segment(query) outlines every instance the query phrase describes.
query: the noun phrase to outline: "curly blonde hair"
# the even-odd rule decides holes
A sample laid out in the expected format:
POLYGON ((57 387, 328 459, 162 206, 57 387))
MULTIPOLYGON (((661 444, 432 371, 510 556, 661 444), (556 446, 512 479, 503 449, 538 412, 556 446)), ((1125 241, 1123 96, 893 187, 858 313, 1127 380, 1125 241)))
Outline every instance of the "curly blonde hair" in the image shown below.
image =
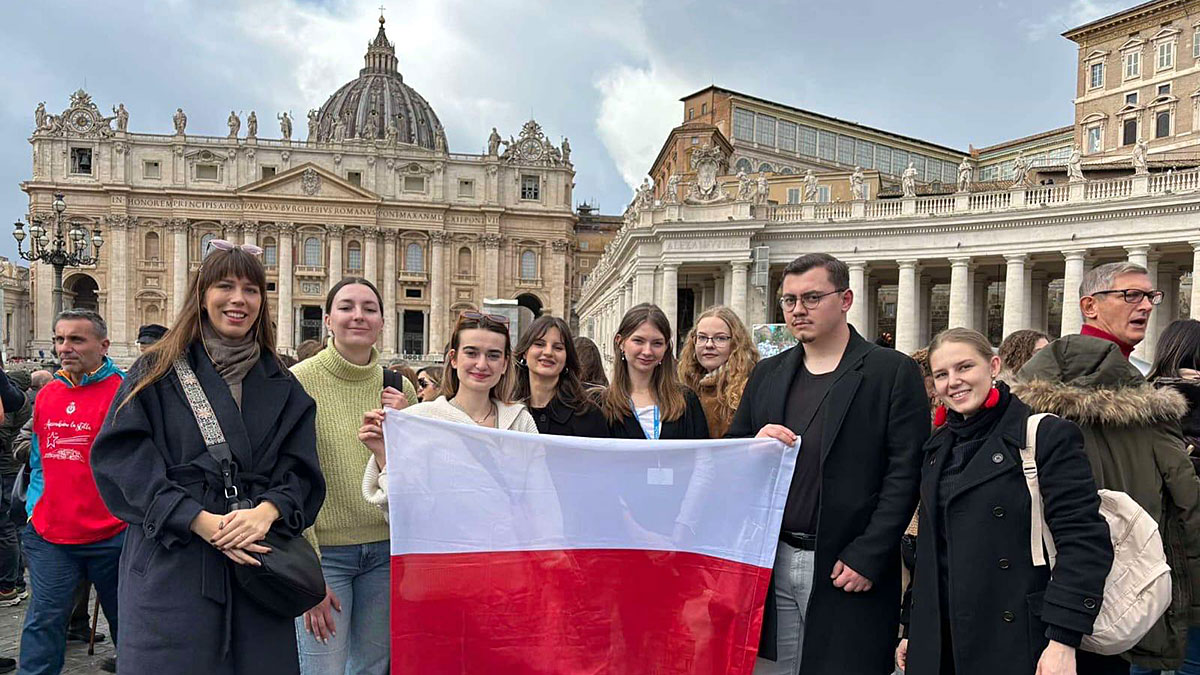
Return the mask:
POLYGON ((718 318, 726 324, 731 336, 731 350, 729 358, 715 378, 716 391, 725 413, 731 419, 739 404, 751 372, 759 358, 748 329, 731 309, 723 305, 716 305, 704 311, 697 319, 682 345, 678 368, 679 378, 684 385, 698 393, 701 380, 708 374, 697 360, 695 337, 699 322, 706 318, 718 318))

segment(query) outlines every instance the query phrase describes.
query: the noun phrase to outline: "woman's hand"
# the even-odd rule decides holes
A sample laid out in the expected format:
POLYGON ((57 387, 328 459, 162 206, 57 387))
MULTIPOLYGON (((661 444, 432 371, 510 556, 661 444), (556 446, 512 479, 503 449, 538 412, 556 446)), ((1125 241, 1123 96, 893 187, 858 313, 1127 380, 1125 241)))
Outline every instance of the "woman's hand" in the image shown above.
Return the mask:
POLYGON ((211 544, 213 539, 219 531, 222 517, 207 511, 201 511, 193 520, 190 525, 190 530, 205 541, 211 544))
POLYGON ((1076 651, 1073 647, 1051 640, 1042 653, 1037 665, 1036 675, 1076 675, 1076 651))
MULTIPOLYGON (((213 540, 224 532, 222 528, 223 517, 206 511, 201 511, 192 521, 190 528, 195 534, 216 547, 213 540)), ((248 553, 266 554, 272 550, 256 542, 242 547, 223 550, 217 547, 225 555, 237 564, 255 566, 261 566, 260 562, 248 553)))
POLYGON ((326 596, 319 604, 303 614, 305 630, 312 634, 317 641, 327 645, 330 637, 336 636, 336 629, 333 614, 333 609, 340 613, 342 610, 340 600, 326 583, 326 596))
POLYGON ((408 401, 404 394, 392 387, 387 387, 382 390, 381 397, 381 403, 382 407, 391 408, 397 410, 402 410, 408 406, 408 401))
POLYGON ((383 409, 364 412, 363 422, 358 432, 358 438, 372 453, 379 468, 384 469, 386 465, 386 455, 382 427, 385 414, 383 409))
POLYGON ((906 665, 907 655, 909 640, 906 638, 900 641, 895 652, 895 661, 897 668, 901 671, 905 671, 906 665))
POLYGON ((278 510, 270 501, 264 501, 252 509, 241 509, 233 511, 222 518, 219 527, 219 532, 209 541, 220 550, 235 549, 242 549, 263 539, 273 523, 280 515, 278 510))

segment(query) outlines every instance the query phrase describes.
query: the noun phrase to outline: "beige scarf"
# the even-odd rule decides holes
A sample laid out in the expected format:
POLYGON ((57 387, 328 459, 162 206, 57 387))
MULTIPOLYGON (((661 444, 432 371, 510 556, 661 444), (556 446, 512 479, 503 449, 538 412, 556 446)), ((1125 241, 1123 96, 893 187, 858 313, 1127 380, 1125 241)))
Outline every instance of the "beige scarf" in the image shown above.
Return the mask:
POLYGON ((219 335, 207 320, 201 320, 201 329, 204 346, 218 373, 230 388, 230 392, 240 410, 242 403, 242 380, 258 360, 260 355, 260 347, 255 338, 254 332, 250 331, 242 339, 232 340, 219 335))

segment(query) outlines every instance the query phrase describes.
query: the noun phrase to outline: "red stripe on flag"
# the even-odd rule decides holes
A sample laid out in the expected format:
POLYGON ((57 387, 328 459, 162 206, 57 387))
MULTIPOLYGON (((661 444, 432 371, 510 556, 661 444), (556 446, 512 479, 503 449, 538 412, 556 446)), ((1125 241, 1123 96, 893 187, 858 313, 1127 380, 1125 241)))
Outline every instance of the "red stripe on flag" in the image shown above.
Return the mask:
POLYGON ((762 610, 771 570, 694 553, 634 550, 588 550, 413 554, 392 557, 392 674, 581 674, 612 673, 751 675, 761 631, 762 610))

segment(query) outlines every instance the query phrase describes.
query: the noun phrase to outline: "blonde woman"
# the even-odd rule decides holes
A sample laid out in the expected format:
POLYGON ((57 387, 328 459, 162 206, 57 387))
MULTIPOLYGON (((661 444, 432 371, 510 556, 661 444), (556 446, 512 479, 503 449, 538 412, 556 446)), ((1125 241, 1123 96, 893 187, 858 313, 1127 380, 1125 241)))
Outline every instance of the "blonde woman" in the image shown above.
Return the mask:
POLYGON ((683 343, 678 369, 680 381, 697 395, 703 408, 711 438, 722 438, 727 430, 737 409, 750 374, 759 357, 747 328, 732 310, 721 304, 705 310, 683 343))

